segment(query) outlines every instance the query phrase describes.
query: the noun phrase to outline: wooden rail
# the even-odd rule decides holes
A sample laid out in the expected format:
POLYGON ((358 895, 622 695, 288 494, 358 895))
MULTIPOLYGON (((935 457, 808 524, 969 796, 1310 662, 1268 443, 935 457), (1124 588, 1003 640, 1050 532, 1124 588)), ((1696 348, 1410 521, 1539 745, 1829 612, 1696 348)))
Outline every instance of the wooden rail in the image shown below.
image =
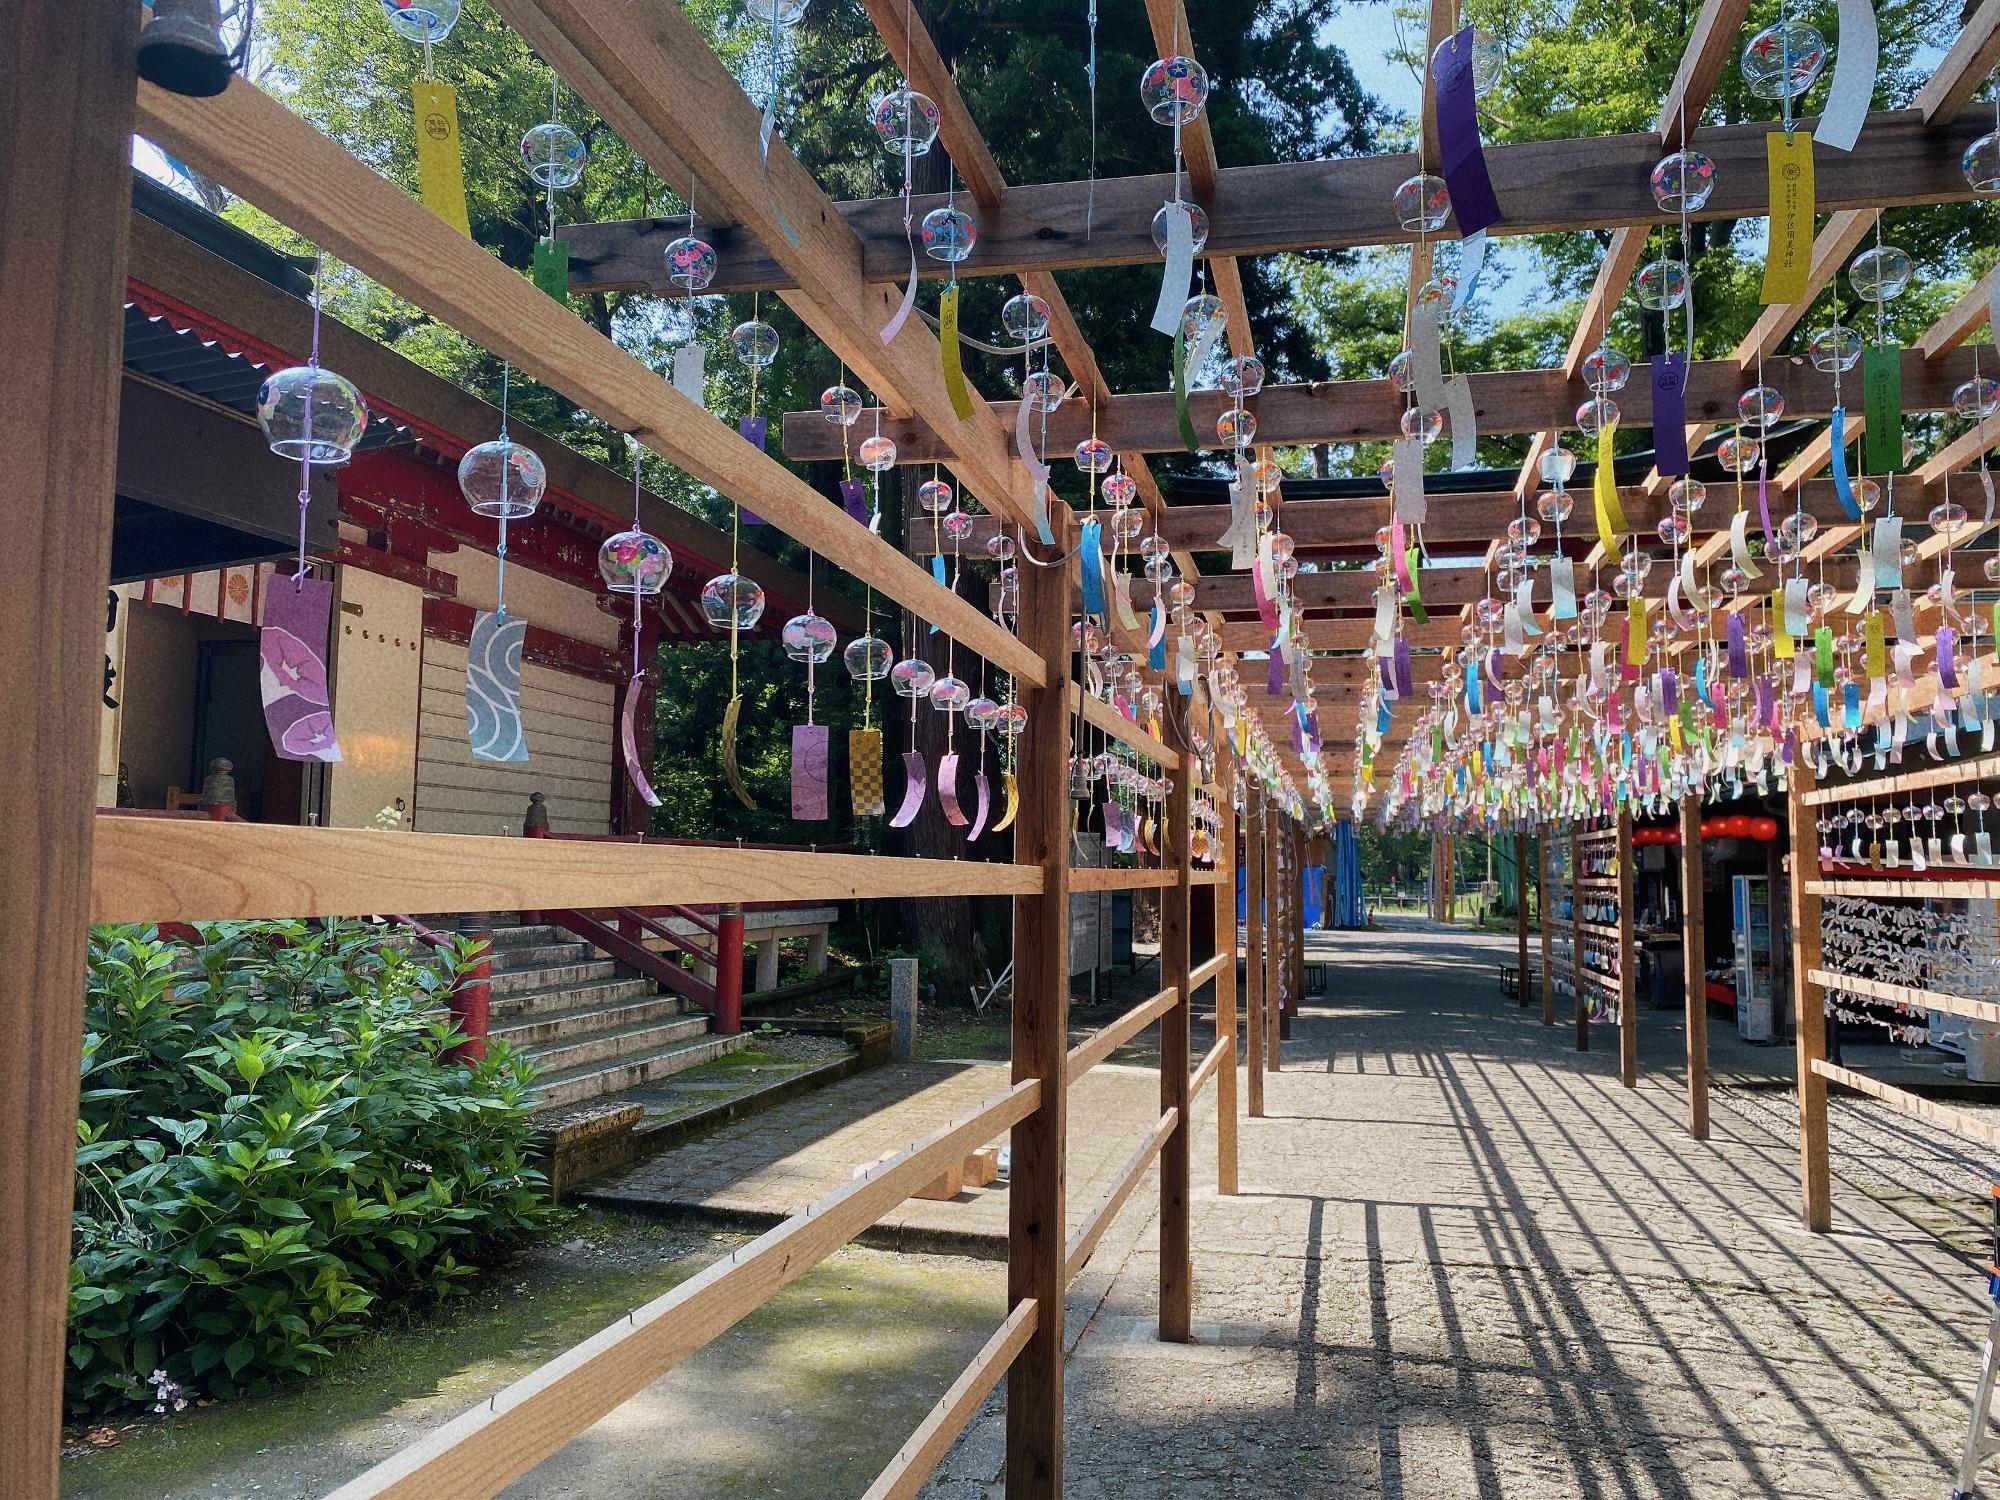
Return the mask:
POLYGON ((1181 998, 1177 989, 1170 987, 1162 990, 1145 1002, 1075 1046, 1068 1053, 1066 1081, 1072 1083, 1130 1039, 1175 1008, 1181 998))
POLYGON ((99 923, 350 916, 405 910, 441 913, 764 900, 831 900, 953 895, 1007 895, 1040 892, 1045 876, 1039 867, 987 862, 627 844, 132 818, 98 818, 91 875, 90 921, 99 923))
POLYGON ((1922 1009, 1934 1010, 2000 1025, 2000 1004, 1980 1001, 1932 990, 1886 982, 1819 968, 1809 970, 1809 979, 1824 988, 1850 993, 1881 1001, 1922 1009))
MULTIPOLYGON (((1920 899, 1925 898, 1987 900, 2000 899, 2000 878, 1970 879, 1867 879, 1834 877, 1807 881, 1807 894, 1818 897, 1858 897, 1920 899)), ((1808 823, 1807 834, 1811 836, 1811 827, 1808 823)))
POLYGON ((1214 955, 1191 970, 1188 983, 1190 993, 1220 976, 1226 967, 1233 967, 1239 959, 1233 944, 1228 950, 1214 955))
POLYGON ((2000 1126, 1980 1120, 1965 1112, 1945 1107, 1906 1090, 1895 1087, 1819 1058, 1811 1060, 1811 1071, 1821 1078, 1863 1094, 1898 1111, 1978 1142, 1992 1149, 2000 1149, 2000 1126))
POLYGON ((1075 891, 1107 891, 1162 888, 1176 883, 1177 872, 1166 867, 1132 868, 1072 866, 1069 873, 1071 889, 1075 891))
POLYGON ((1086 723, 1155 762, 1164 770, 1178 770, 1182 757, 1152 734, 1145 726, 1128 719, 1104 701, 1084 692, 1076 682, 1070 682, 1066 698, 1072 711, 1079 713, 1086 723))
POLYGON ((1179 1122, 1179 1111, 1170 1109, 1161 1116, 1154 1132, 1134 1153, 1125 1166, 1118 1181, 1112 1190, 1070 1238, 1066 1247, 1066 1274, 1073 1279, 1088 1261, 1096 1245, 1162 1149, 1179 1122))
POLYGON ((1189 1088, 1190 1098, 1198 1097, 1202 1089, 1211 1081, 1231 1050, 1231 1038, 1222 1038, 1215 1042, 1194 1073, 1189 1088))
POLYGON ((983 1400, 1005 1374, 1037 1328, 1039 1305, 1034 1298, 1021 1300, 870 1487, 862 1500, 912 1500, 983 1400))
POLYGON ((494 1495, 782 1290, 963 1156, 1032 1114, 1041 1102, 1041 1082, 1026 1079, 964 1117, 921 1139, 868 1174, 834 1191, 733 1254, 561 1355, 335 1491, 330 1500, 391 1496, 404 1500, 463 1500, 494 1495))
POLYGON ((1879 778, 1818 787, 1802 800, 1807 807, 1893 795, 1938 786, 1958 785, 1968 781, 2000 777, 2000 754, 1957 761, 1923 770, 1879 778))

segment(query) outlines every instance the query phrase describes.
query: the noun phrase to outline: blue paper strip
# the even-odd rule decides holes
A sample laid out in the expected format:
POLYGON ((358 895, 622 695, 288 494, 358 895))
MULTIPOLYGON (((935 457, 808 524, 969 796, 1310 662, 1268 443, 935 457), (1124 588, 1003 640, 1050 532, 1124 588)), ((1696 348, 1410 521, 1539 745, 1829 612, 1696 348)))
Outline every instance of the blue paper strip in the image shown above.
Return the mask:
POLYGON ((1837 498, 1849 522, 1862 520, 1862 512, 1852 490, 1847 464, 1845 435, 1844 406, 1835 406, 1831 414, 1831 431, 1829 460, 1831 476, 1837 498))
POLYGON ((1082 609, 1088 614, 1102 614, 1106 612, 1101 537, 1101 523, 1095 520, 1085 520, 1079 527, 1078 554, 1081 566, 1082 609))

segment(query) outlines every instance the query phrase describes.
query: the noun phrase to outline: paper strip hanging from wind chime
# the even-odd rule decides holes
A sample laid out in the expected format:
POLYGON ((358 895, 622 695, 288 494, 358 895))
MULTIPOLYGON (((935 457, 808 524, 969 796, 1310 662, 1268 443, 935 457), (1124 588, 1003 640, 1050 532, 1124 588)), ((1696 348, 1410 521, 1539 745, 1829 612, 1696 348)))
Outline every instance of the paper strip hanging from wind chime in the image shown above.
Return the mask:
POLYGON ((275 578, 265 595, 260 640, 260 693, 266 725, 276 754, 284 760, 336 763, 343 759, 333 725, 325 649, 332 617, 332 581, 300 575, 291 579, 275 578))
POLYGON ((530 758, 523 731, 521 704, 521 667, 528 620, 503 612, 477 612, 468 643, 466 692, 465 696, 468 740, 471 753, 477 759, 500 762, 525 762, 530 758))

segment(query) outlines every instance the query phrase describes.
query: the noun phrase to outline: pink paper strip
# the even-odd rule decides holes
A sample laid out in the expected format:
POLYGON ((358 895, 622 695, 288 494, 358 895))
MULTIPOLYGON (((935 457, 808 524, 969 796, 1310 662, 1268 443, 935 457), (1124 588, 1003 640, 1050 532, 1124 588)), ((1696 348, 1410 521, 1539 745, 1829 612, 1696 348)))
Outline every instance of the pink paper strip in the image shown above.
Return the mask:
POLYGON ((918 285, 918 262, 913 242, 910 251, 910 260, 908 280, 899 307, 880 333, 881 342, 886 346, 893 341, 907 320, 914 306, 918 285))
POLYGON ((286 760, 338 762, 342 759, 332 720, 325 654, 331 623, 333 584, 325 579, 274 577, 266 596, 260 640, 260 691, 267 730, 277 755, 286 760))
POLYGON ((985 829, 991 806, 991 791, 989 777, 981 771, 975 774, 976 798, 976 810, 971 829, 967 836, 968 842, 977 840, 985 829))
POLYGON ((890 821, 890 826, 899 828, 908 826, 914 820, 922 805, 928 785, 927 770, 922 754, 916 751, 907 751, 902 757, 906 773, 906 786, 903 801, 897 813, 890 821))
POLYGON ((627 774, 641 797, 649 806, 657 807, 662 804, 643 769, 637 746, 635 723, 637 710, 645 687, 644 673, 637 673, 630 680, 624 696, 620 719, 621 749, 627 774))
POLYGON ((938 799, 946 821, 954 827, 965 827, 969 821, 959 805, 956 786, 959 757, 955 751, 941 757, 938 769, 938 799))
POLYGON ((791 790, 792 815, 795 820, 825 820, 828 816, 828 769, 830 730, 825 725, 807 724, 792 726, 791 790))

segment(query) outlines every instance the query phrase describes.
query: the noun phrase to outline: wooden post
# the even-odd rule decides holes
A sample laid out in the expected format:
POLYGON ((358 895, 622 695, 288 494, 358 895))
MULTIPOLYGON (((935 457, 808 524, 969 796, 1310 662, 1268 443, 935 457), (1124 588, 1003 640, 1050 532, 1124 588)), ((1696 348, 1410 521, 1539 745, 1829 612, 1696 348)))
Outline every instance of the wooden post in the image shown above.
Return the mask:
POLYGON ((1571 826, 1569 834, 1569 880, 1571 909, 1572 975, 1575 1006, 1576 1051, 1589 1051, 1589 1004, 1585 988, 1581 930, 1579 926, 1582 904, 1577 883, 1580 878, 1580 824, 1571 826))
POLYGON ((1292 1026, 1301 1013, 1305 987, 1305 914, 1304 891, 1308 842, 1303 825, 1296 822, 1291 824, 1293 857, 1290 890, 1291 919, 1288 925, 1291 962, 1290 1002, 1285 1012, 1280 1034, 1282 1040, 1290 1039, 1292 1026))
POLYGON ((1256 1119, 1264 1115, 1264 1067, 1266 1004, 1266 924, 1264 919, 1265 881, 1266 812, 1262 790, 1253 783, 1246 789, 1243 856, 1246 873, 1245 917, 1247 940, 1245 975, 1245 1029, 1247 1112, 1256 1119))
POLYGON ((1794 1029, 1799 1109, 1802 1190, 1805 1226, 1816 1234, 1830 1231, 1831 1211, 1826 1081, 1812 1067, 1825 1056, 1824 1002, 1821 987, 1809 977, 1820 965, 1821 898, 1808 892, 1807 883, 1818 878, 1819 864, 1813 817, 1802 799, 1814 784, 1811 772, 1802 754, 1790 770, 1787 806, 1792 964, 1798 995, 1794 1029))
POLYGON ((1162 1341, 1186 1342, 1190 1338, 1192 1269, 1189 1215, 1191 1000, 1189 978, 1192 969, 1190 935, 1193 892, 1190 841, 1191 782, 1198 773, 1196 760, 1172 712, 1162 714, 1167 744, 1183 757, 1164 808, 1175 883, 1161 890, 1161 984, 1178 990, 1177 1004, 1160 1019, 1160 1112, 1178 1111, 1178 1119, 1163 1144, 1160 1159, 1158 1330, 1162 1341))
POLYGON ((1550 898, 1548 874, 1550 843, 1546 826, 1537 835, 1537 915, 1540 938, 1540 951, 1542 974, 1542 1024, 1552 1026, 1555 1022, 1554 1004, 1555 998, 1552 958, 1553 907, 1550 898))
POLYGON ((0 1202, 0 1494, 11 1500, 55 1500, 67 1344, 65 1332, 93 827, 120 391, 137 6, 14 5, 4 28, 0 131, 0 322, 8 340, 0 365, 0 409, 8 426, 7 547, 0 551, 0 658, 8 661, 9 709, 0 719, 0 761, 11 827, 0 865, 0 922, 11 939, 0 999, 0 1202))
POLYGON ((1620 1081, 1627 1089, 1636 1087, 1638 1059, 1638 1031, 1635 966, 1635 915, 1633 909, 1632 818, 1629 806, 1620 810, 1616 827, 1616 854, 1618 917, 1618 962, 1620 1081))
POLYGON ((1684 991, 1688 1085, 1688 1130, 1693 1139, 1709 1139, 1707 1006, 1705 960, 1703 840, 1700 831, 1699 793, 1690 792, 1682 798, 1680 806, 1680 860, 1681 864, 1684 991))
POLYGON ((1018 738, 1015 774, 1023 796, 1016 826, 1015 861, 1042 869, 1043 891, 1014 899, 1014 995, 1011 1050, 1013 1080, 1039 1079, 1042 1091, 1039 1108, 1012 1129, 1008 1264, 1008 1305, 1033 1297, 1041 1310, 1033 1337, 1009 1369, 1006 1402, 1006 1493, 1010 1500, 1040 1500, 1061 1494, 1063 1471, 1063 1312, 1066 1297, 1065 1150, 1069 983, 1068 768, 1069 584, 1065 570, 1025 567, 1019 570, 1021 641, 1046 664, 1047 686, 1022 691, 1029 722, 1018 738))
POLYGON ((1237 822, 1232 799, 1234 768, 1229 757, 1217 756, 1219 822, 1216 865, 1219 878, 1213 889, 1216 950, 1230 954, 1214 981, 1216 1038, 1226 1049, 1217 1073, 1217 1166, 1219 1195, 1236 1195, 1239 1182, 1238 1110, 1239 1100, 1237 1034, 1237 920, 1236 916, 1237 822))
POLYGON ((1266 827, 1262 841, 1263 885, 1266 901, 1264 925, 1269 929, 1263 944, 1264 1062, 1268 1073, 1281 1072, 1280 1045, 1280 968, 1283 942, 1282 893, 1279 877, 1278 853, 1286 816, 1267 801, 1265 808, 1266 827))
POLYGON ((1512 840, 1516 879, 1517 931, 1517 1005, 1524 1009, 1528 1002, 1528 921, 1527 916, 1528 876, 1526 859, 1527 835, 1517 830, 1512 840))

